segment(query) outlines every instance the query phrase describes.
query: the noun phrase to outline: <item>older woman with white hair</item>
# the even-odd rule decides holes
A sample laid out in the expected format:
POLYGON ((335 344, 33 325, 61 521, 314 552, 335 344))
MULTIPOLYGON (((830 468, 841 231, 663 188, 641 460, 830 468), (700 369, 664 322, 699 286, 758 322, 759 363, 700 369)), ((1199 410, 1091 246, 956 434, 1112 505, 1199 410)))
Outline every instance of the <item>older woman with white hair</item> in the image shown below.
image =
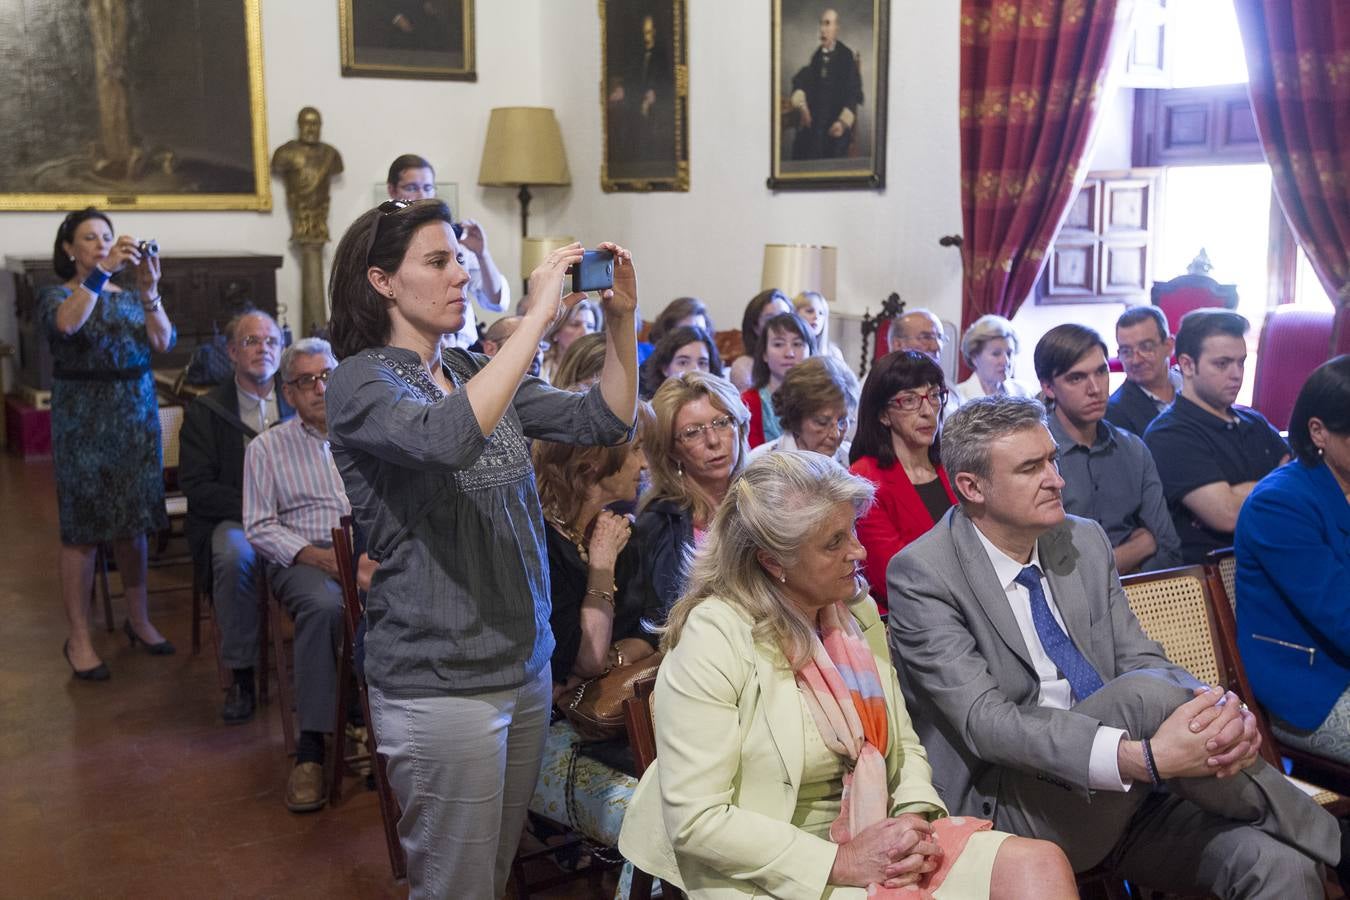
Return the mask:
POLYGON ((1030 396, 1027 390, 1013 379, 1014 359, 1018 351, 1018 339, 1010 321, 1001 316, 991 314, 979 317, 965 332, 961 341, 961 353, 967 364, 974 370, 969 378, 954 387, 962 402, 984 396, 1003 395, 1024 397, 1030 396))
POLYGON ((992 831, 988 822, 971 818, 948 819, 907 712, 888 653, 885 632, 860 573, 865 551, 854 533, 854 519, 870 503, 873 487, 821 454, 785 450, 754 461, 732 485, 695 557, 689 589, 671 612, 662 640, 667 655, 659 670, 654 700, 657 757, 629 802, 619 848, 637 867, 680 887, 695 898, 759 892, 781 898, 937 897, 942 898, 1076 898, 1073 874, 1057 846, 992 831))

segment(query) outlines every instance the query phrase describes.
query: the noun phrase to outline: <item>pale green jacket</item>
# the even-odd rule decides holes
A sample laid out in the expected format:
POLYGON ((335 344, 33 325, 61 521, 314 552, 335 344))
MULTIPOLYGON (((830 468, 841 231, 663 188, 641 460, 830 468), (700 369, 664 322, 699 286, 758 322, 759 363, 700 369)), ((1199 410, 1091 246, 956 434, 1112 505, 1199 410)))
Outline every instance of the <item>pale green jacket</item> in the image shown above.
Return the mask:
MULTIPOLYGON (((678 644, 660 665, 654 697, 657 760, 641 780, 626 813, 619 844, 622 853, 639 868, 679 886, 696 899, 762 896, 816 900, 824 894, 838 845, 790 825, 802 779, 806 729, 817 726, 803 710, 795 679, 780 649, 754 642, 748 617, 724 600, 709 598, 690 614, 678 644)), ((887 761, 893 815, 905 812, 942 816, 947 811, 931 783, 931 769, 907 714, 887 648, 886 629, 866 594, 851 607, 874 654, 886 696, 890 734, 887 761)))

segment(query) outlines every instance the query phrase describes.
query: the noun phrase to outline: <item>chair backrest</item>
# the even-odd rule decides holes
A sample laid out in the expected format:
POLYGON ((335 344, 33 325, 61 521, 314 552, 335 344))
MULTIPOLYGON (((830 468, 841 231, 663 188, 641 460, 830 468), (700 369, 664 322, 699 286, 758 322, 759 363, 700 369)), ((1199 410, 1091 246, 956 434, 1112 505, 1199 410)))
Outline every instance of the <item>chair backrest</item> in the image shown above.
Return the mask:
POLYGON ((363 613, 356 577, 356 561, 354 556, 352 531, 353 521, 351 515, 341 517, 339 527, 332 529, 333 546, 339 573, 338 582, 342 591, 345 623, 349 645, 354 645, 361 617, 363 613))
POLYGON ((161 442, 163 458, 163 468, 167 471, 176 471, 179 465, 180 447, 179 435, 185 414, 185 407, 178 405, 161 405, 157 408, 161 431, 161 442))
POLYGON ((1195 677, 1208 684, 1221 684, 1222 667, 1211 621, 1206 582, 1207 573, 1203 566, 1190 566, 1125 577, 1121 579, 1130 607, 1147 635, 1162 646, 1169 660, 1191 672, 1195 677))
POLYGON ((639 778, 656 759, 656 749, 652 701, 656 677, 652 676, 638 680, 633 683, 634 695, 624 700, 625 723, 638 774, 639 778))
POLYGON ((1310 309, 1284 304, 1270 310, 1261 329, 1253 386, 1252 406, 1264 415, 1276 429, 1283 431, 1287 428, 1297 394, 1312 371, 1330 357, 1335 313, 1326 309, 1310 309))
POLYGON ((1162 310, 1166 317, 1171 331, 1175 332, 1179 328, 1181 319, 1186 313, 1198 308, 1211 307, 1234 309, 1238 306, 1238 296, 1235 284, 1221 284, 1206 275, 1186 274, 1164 282, 1155 282, 1151 289, 1151 302, 1162 310))
POLYGON ((1236 561, 1234 548, 1229 547, 1209 552, 1207 557, 1209 563, 1216 568, 1231 611, 1236 614, 1236 561))

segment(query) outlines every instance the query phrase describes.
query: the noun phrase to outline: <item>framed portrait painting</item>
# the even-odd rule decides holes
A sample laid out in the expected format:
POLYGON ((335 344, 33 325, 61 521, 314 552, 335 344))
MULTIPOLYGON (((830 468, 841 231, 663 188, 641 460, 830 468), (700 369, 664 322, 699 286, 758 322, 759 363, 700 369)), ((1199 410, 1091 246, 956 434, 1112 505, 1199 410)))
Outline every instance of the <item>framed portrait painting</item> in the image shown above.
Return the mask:
POLYGON ((686 37, 686 0, 599 0, 601 35, 601 100, 603 129, 601 183, 603 191, 689 191, 686 37))
POLYGON ((766 182, 771 189, 884 188, 889 22, 889 0, 772 0, 771 174, 766 182))
POLYGON ((63 0, 9 0, 0 6, 0 32, 16 37, 0 57, 0 124, 0 210, 61 210, 94 205, 107 210, 269 210, 271 205, 263 84, 259 0, 93 0, 76 4, 63 0))
POLYGON ((474 38, 474 0, 339 0, 339 15, 342 75, 352 77, 380 77, 476 81, 474 38))

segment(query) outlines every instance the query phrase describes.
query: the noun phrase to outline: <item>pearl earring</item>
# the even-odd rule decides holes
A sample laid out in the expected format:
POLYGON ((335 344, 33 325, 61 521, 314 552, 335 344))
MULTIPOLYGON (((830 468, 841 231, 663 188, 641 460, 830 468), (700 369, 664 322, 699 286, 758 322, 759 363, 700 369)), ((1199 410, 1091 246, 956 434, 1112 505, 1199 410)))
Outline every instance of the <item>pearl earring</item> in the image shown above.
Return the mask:
POLYGON ((784 574, 780 574, 779 581, 780 579, 780 583, 786 583, 786 579, 785 572, 784 574))

